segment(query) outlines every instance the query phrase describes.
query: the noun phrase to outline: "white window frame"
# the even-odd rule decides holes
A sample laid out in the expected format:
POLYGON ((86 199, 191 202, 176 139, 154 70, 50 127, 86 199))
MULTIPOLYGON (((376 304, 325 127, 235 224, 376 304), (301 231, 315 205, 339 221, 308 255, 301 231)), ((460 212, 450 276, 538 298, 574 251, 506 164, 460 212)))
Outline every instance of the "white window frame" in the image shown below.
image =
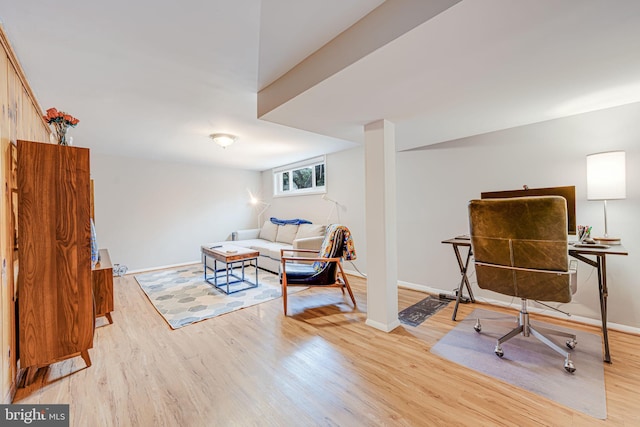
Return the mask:
POLYGON ((280 197, 326 193, 327 172, 326 159, 325 155, 283 166, 273 169, 273 197, 280 197), (308 188, 300 189, 293 188, 293 171, 310 167, 312 171, 312 186, 308 188), (320 186, 316 186, 316 166, 324 165, 324 185, 320 186), (289 173, 289 189, 284 191, 282 183, 282 178, 285 173, 289 173))

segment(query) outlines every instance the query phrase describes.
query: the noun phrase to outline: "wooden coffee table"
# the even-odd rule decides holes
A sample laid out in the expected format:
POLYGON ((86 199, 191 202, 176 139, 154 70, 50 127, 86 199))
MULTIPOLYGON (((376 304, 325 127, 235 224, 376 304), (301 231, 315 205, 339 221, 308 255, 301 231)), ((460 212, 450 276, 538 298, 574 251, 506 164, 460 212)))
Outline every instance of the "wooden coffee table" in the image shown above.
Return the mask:
POLYGON ((213 285, 218 289, 227 294, 230 294, 257 287, 258 285, 258 260, 259 252, 254 250, 230 244, 221 244, 205 245, 201 246, 204 266, 204 277, 205 281, 213 285), (245 277, 245 263, 255 261, 255 282, 252 282, 245 277), (230 289, 230 285, 238 284, 243 283, 249 285, 243 287, 230 289), (217 268, 217 262, 224 263, 225 267, 220 269, 217 268), (208 259, 213 259, 213 269, 207 262, 208 259), (234 272, 235 268, 241 269, 241 273, 239 275, 234 272), (207 270, 211 270, 213 274, 207 276, 207 270), (225 282, 218 283, 221 278, 226 278, 225 282))

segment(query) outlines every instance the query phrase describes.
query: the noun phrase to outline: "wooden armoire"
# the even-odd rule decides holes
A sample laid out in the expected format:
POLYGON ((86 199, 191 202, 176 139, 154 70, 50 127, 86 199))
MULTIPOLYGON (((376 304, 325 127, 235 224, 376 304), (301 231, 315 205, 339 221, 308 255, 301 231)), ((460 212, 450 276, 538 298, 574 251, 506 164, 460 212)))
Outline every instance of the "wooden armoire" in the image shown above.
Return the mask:
POLYGON ((83 148, 25 141, 18 141, 17 149, 18 165, 18 245, 19 267, 18 279, 19 339, 20 367, 26 370, 25 384, 31 383, 38 368, 75 356, 82 356, 87 365, 91 365, 88 349, 92 347, 94 331, 94 308, 92 288, 90 211, 90 174, 89 149, 83 148))

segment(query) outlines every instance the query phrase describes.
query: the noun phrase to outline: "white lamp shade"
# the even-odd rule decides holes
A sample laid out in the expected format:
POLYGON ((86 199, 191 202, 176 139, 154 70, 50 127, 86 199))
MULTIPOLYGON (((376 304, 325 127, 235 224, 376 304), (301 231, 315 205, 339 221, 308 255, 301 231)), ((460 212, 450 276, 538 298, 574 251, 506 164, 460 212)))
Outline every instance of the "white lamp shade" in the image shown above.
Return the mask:
POLYGON ((624 151, 615 151, 613 152, 608 152, 592 154, 587 156, 587 200, 605 200, 622 199, 626 198, 626 164, 624 151))

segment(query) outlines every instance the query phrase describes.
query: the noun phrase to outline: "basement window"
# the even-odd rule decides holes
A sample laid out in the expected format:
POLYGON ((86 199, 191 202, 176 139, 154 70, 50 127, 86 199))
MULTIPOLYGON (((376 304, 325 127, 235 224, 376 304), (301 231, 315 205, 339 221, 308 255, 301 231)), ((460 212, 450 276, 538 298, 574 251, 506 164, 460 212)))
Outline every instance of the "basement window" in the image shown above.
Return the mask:
POLYGON ((326 193, 326 188, 325 184, 326 178, 326 160, 324 156, 311 159, 273 169, 274 196, 281 196, 311 194, 326 193))

